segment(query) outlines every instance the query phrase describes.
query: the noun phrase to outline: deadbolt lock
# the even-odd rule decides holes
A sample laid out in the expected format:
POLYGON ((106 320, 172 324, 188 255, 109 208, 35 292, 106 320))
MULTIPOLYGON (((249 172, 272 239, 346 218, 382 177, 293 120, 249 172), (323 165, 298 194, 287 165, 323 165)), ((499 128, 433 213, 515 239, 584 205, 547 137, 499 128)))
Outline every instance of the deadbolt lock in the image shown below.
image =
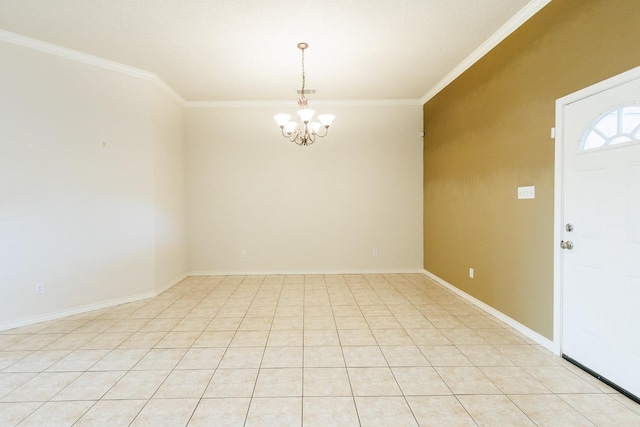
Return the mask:
POLYGON ((568 232, 572 232, 574 230, 574 226, 571 224, 569 223, 565 225, 565 230, 568 232))

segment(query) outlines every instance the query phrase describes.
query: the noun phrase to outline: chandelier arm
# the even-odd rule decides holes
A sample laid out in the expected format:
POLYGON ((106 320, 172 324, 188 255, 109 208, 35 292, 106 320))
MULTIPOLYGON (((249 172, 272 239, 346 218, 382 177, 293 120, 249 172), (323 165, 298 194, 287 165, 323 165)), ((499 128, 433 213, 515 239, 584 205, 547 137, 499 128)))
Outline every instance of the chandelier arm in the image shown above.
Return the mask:
POLYGON ((316 139, 317 134, 310 133, 308 139, 308 140, 312 141, 311 142, 309 145, 314 143, 316 139))
POLYGON ((286 138, 291 142, 296 142, 297 144, 297 140, 299 139, 300 134, 300 130, 298 128, 297 130, 289 134, 284 131, 284 127, 282 127, 281 130, 282 135, 286 138))
POLYGON ((300 134, 300 130, 298 129, 297 129, 293 132, 289 134, 286 133, 283 127, 282 131, 282 135, 289 140, 289 141, 294 142, 298 139, 300 134))
POLYGON ((316 132, 316 136, 321 138, 325 137, 328 133, 328 127, 323 127, 324 131, 324 133, 323 134, 317 133, 316 132))
POLYGON ((295 142, 299 139, 300 133, 299 129, 298 131, 297 129, 296 131, 292 133, 289 137, 289 139, 291 142, 295 142))

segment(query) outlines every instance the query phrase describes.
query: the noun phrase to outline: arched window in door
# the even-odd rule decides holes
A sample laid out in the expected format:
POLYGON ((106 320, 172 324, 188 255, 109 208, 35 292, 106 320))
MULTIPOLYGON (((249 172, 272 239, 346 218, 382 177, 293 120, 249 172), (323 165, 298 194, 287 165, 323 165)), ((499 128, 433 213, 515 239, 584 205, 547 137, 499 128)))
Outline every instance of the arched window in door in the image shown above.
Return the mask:
POLYGON ((587 130, 581 140, 580 145, 580 151, 585 151, 608 148, 622 144, 636 143, 640 142, 640 107, 635 105, 627 105, 615 109, 598 117, 587 130))

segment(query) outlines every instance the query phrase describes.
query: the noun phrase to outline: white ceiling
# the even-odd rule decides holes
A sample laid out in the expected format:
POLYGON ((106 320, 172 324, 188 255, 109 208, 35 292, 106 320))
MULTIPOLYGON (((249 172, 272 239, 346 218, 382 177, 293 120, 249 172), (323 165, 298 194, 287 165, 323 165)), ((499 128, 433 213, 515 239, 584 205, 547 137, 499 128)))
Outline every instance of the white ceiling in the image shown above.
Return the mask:
POLYGON ((294 99, 301 84, 301 57, 296 45, 302 41, 309 43, 305 56, 308 89, 316 89, 317 93, 308 98, 319 100, 393 100, 422 98, 431 91, 476 51, 519 19, 518 25, 550 0, 195 0, 0 0, 0 29, 124 64, 154 73, 187 101, 257 101, 294 99))

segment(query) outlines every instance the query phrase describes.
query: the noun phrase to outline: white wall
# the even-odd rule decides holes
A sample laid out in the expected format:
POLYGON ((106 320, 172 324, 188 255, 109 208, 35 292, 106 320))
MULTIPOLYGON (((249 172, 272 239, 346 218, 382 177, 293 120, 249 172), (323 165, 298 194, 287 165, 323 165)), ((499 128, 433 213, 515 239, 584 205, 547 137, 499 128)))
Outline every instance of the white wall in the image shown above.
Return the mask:
POLYGON ((184 133, 184 108, 171 100, 162 92, 154 89, 151 103, 154 171, 154 197, 155 275, 156 290, 160 291, 184 277, 187 271, 186 222, 186 192, 185 181, 186 175, 184 133))
POLYGON ((148 81, 13 45, 0 43, 0 222, 0 329, 112 301, 153 294, 170 280, 185 273, 183 161, 181 108, 148 81), (45 284, 45 295, 34 295, 34 285, 40 282, 45 284))
POLYGON ((316 106, 317 113, 332 112, 337 117, 328 136, 309 147, 299 147, 283 138, 272 117, 276 112, 295 112, 293 105, 289 108, 254 106, 227 108, 188 108, 186 112, 188 219, 188 255, 190 271, 215 273, 234 272, 350 271, 397 271, 422 270, 422 110, 420 105, 370 106, 316 106), (380 250, 377 257, 371 256, 374 248, 380 250), (243 250, 247 250, 247 258, 241 256, 243 250))
POLYGON ((186 272, 407 271, 422 270, 422 111, 420 105, 321 106, 317 110, 338 115, 330 135, 311 147, 299 147, 281 137, 271 116, 284 109, 276 107, 183 108, 151 81, 0 41, 0 313, 0 330, 155 294, 185 276, 186 272), (44 283, 45 294, 35 295, 35 284, 44 283))

